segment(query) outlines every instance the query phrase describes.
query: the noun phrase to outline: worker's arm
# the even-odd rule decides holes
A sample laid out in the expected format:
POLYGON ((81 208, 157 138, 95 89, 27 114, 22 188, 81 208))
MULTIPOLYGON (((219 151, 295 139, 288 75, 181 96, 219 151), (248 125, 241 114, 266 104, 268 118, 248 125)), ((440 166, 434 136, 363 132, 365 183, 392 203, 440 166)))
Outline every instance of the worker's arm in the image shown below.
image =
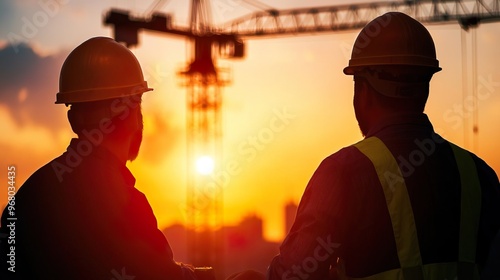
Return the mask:
POLYGON ((158 228, 156 219, 150 206, 145 196, 134 188, 131 192, 132 194, 129 205, 124 205, 123 211, 119 220, 120 227, 113 229, 117 241, 116 246, 121 248, 124 252, 123 261, 125 266, 129 266, 129 275, 136 276, 136 279, 173 279, 192 280, 196 279, 193 267, 181 263, 175 262, 173 253, 167 240, 163 234, 158 228), (121 226, 122 232, 117 231, 121 226))
POLYGON ((267 278, 272 280, 299 279, 329 279, 330 265, 334 264, 342 248, 341 240, 342 232, 342 226, 338 222, 343 214, 345 202, 342 202, 343 194, 342 169, 333 156, 323 161, 314 174, 309 183, 301 200, 294 224, 280 248, 280 254, 273 259, 269 267, 267 278))

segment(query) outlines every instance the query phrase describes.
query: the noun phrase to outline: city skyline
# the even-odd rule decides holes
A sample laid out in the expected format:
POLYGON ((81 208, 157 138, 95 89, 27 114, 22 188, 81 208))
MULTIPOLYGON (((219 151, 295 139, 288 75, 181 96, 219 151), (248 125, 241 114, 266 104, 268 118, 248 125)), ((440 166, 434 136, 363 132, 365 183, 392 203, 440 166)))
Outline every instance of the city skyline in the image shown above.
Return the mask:
MULTIPOLYGON (((217 268, 215 264, 209 263, 214 269, 218 279, 224 279, 235 273, 249 269, 255 270, 265 274, 267 267, 274 256, 278 254, 280 242, 268 240, 264 237, 263 218, 254 213, 249 212, 245 215, 235 224, 229 225, 225 225, 221 228, 217 229, 215 233, 220 232, 223 240, 223 252, 214 253, 221 255, 222 262, 218 264, 224 266, 217 268)), ((193 230, 180 223, 174 223, 162 229, 163 233, 169 241, 176 260, 182 262, 195 264, 195 266, 207 264, 197 264, 193 262, 193 259, 188 249, 188 236, 193 235, 193 230)), ((283 219, 286 220, 285 225, 284 232, 288 232, 290 225, 290 219, 294 219, 298 205, 290 201, 283 206, 283 219)), ((205 235, 210 235, 215 234, 209 230, 199 229, 196 234, 205 235)), ((204 252, 211 254, 214 252, 204 252)))

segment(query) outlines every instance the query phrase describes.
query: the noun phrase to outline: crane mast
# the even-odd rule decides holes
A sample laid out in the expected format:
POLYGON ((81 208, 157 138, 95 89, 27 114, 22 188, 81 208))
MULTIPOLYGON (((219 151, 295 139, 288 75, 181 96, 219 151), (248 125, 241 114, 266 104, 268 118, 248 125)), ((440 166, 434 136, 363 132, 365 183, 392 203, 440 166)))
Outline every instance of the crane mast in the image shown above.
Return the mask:
POLYGON ((222 120, 221 116, 222 104, 221 88, 231 82, 216 65, 214 59, 214 46, 218 44, 224 45, 221 37, 213 36, 210 6, 206 0, 192 0, 191 5, 190 25, 188 38, 192 47, 189 55, 190 63, 178 74, 184 79, 184 85, 187 89, 187 114, 186 118, 187 132, 187 195, 186 199, 188 211, 187 216, 187 248, 191 263, 196 266, 216 266, 218 275, 222 275, 223 261, 222 231, 216 229, 222 228, 222 194, 222 189, 212 189, 211 175, 214 171, 219 169, 222 159, 222 120))
POLYGON ((221 166, 222 156, 222 118, 221 114, 222 106, 222 88, 227 85, 230 81, 216 65, 214 59, 214 46, 222 41, 221 37, 211 36, 212 30, 210 7, 206 0, 192 0, 191 5, 190 30, 191 34, 188 38, 192 46, 187 67, 179 72, 184 80, 184 85, 187 89, 187 114, 186 118, 187 132, 187 195, 186 199, 188 208, 187 222, 188 234, 187 238, 188 242, 187 246, 190 262, 196 266, 216 266, 218 276, 223 274, 223 253, 222 232, 216 229, 221 228, 223 223, 222 218, 222 189, 213 189, 211 174, 221 166))
POLYGON ((182 27, 174 26, 170 15, 153 13, 149 18, 140 18, 131 16, 127 11, 113 9, 106 14, 104 24, 114 25, 114 36, 117 41, 124 42, 129 48, 138 44, 138 31, 144 29, 163 33, 187 39, 191 47, 188 56, 188 64, 178 72, 183 84, 187 89, 186 101, 187 109, 186 121, 187 161, 187 185, 186 208, 187 246, 189 262, 196 266, 215 266, 217 275, 222 275, 222 231, 218 230, 222 225, 222 189, 213 187, 211 173, 215 172, 221 164, 222 158, 222 118, 221 114, 222 104, 222 88, 230 82, 226 71, 216 66, 215 59, 217 52, 222 52, 228 57, 238 58, 243 56, 243 45, 236 36, 221 34, 214 34, 211 19, 210 7, 207 0, 191 0, 190 27, 182 27))

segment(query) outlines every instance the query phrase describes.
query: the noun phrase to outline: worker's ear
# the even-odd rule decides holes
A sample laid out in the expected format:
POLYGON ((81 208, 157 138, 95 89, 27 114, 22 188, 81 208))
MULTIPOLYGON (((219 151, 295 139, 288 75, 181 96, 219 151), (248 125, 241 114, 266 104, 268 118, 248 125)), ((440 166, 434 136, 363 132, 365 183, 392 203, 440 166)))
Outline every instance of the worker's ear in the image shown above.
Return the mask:
POLYGON ((371 106, 373 103, 373 98, 372 94, 371 89, 368 83, 365 79, 360 77, 356 77, 355 79, 354 94, 354 106, 357 110, 361 110, 366 111, 367 107, 367 106, 371 106))
POLYGON ((379 102, 380 101, 378 97, 379 97, 380 93, 376 91, 366 79, 362 79, 361 81, 360 88, 362 98, 361 99, 365 107, 365 109, 380 105, 379 102))
POLYGON ((78 135, 83 129, 83 116, 82 116, 70 108, 67 113, 68 120, 74 133, 78 135))
POLYGON ((140 104, 133 108, 131 108, 129 119, 127 122, 127 129, 131 132, 133 133, 138 130, 142 130, 143 128, 143 117, 142 113, 141 104, 140 104))

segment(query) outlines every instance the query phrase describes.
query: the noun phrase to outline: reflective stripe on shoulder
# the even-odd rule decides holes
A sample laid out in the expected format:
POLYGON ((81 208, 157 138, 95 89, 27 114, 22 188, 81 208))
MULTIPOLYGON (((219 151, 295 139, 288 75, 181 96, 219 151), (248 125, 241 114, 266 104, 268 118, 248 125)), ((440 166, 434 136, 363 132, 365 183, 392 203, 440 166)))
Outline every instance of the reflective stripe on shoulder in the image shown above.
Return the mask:
POLYGON ((403 269, 422 265, 422 263, 416 227, 411 204, 404 179, 395 158, 382 141, 378 138, 374 137, 370 137, 354 145, 357 148, 366 156, 370 159, 375 168, 384 192, 393 228, 400 264, 403 269))
POLYGON ((401 280, 446 279, 462 280, 479 279, 479 272, 475 263, 477 236, 480 213, 481 192, 479 179, 473 159, 468 152, 450 143, 458 166, 461 182, 461 208, 460 231, 459 262, 428 264, 422 265, 417 233, 413 212, 405 182, 396 160, 392 154, 381 140, 375 137, 371 137, 353 145, 371 161, 376 171, 383 189, 392 224, 401 268, 383 272, 372 276, 361 278, 350 278, 345 275, 340 275, 340 279, 351 279, 384 280, 388 279, 401 280))

